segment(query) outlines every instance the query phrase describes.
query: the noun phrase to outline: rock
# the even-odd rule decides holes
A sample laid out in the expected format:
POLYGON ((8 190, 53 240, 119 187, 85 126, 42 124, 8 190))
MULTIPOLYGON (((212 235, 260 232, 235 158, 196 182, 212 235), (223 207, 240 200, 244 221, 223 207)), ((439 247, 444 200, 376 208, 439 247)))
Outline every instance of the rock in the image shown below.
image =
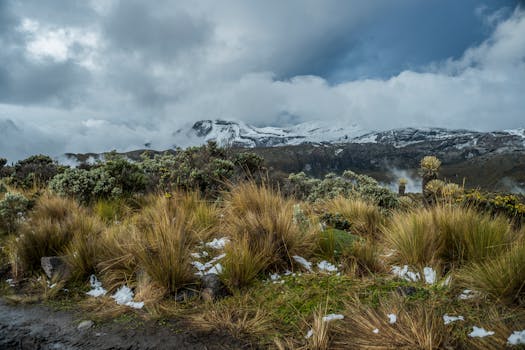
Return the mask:
POLYGON ((176 295, 175 296, 175 301, 178 302, 183 302, 194 298, 198 295, 197 291, 196 291, 192 289, 183 289, 179 291, 178 291, 176 295))
POLYGON ((78 326, 77 327, 78 330, 81 331, 86 330, 90 328, 94 325, 94 322, 90 320, 85 320, 81 322, 80 322, 78 326))
POLYGON ((208 301, 212 301, 222 297, 226 296, 227 294, 225 286, 222 282, 217 274, 207 274, 201 277, 201 285, 202 289, 201 292, 201 296, 204 300, 208 301))
POLYGON ((49 257, 41 257, 41 266, 49 279, 55 278, 64 279, 68 279, 71 273, 70 268, 63 257, 57 256, 53 256, 49 257))

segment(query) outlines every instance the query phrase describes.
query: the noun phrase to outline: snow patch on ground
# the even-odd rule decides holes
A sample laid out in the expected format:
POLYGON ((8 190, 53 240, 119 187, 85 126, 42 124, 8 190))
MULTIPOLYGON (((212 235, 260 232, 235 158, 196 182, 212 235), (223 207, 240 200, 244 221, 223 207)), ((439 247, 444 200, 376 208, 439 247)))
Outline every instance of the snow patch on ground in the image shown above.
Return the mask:
POLYGON ((379 329, 377 328, 376 328, 372 331, 374 334, 378 334, 379 333, 379 329))
POLYGON ((484 337, 493 335, 496 333, 493 331, 488 331, 483 328, 474 326, 472 332, 467 335, 470 337, 484 337))
POLYGON ((229 243, 229 239, 227 237, 223 237, 219 239, 214 239, 210 242, 206 243, 205 246, 210 248, 220 250, 220 249, 224 249, 227 243, 229 243))
POLYGON ((480 294, 477 292, 473 291, 469 289, 466 289, 457 297, 461 300, 465 300, 472 299, 478 296, 480 294))
POLYGON ((198 261, 192 261, 191 264, 199 271, 195 273, 195 274, 199 276, 203 276, 207 274, 221 274, 223 270, 223 269, 222 265, 217 262, 226 256, 226 254, 224 253, 220 255, 205 263, 202 263, 198 261))
POLYGON ((337 267, 327 261, 323 260, 317 264, 317 266, 320 271, 331 272, 336 272, 338 271, 337 267))
POLYGON ((420 280, 420 275, 419 273, 410 271, 409 267, 408 265, 404 265, 403 267, 396 266, 392 266, 391 272, 395 275, 399 277, 408 281, 412 281, 415 282, 419 280, 420 280))
POLYGON ((507 342, 510 345, 520 345, 525 344, 525 330, 521 330, 523 331, 515 331, 508 337, 507 342))
POLYGON ((454 322, 459 321, 464 321, 464 317, 462 316, 450 316, 446 314, 444 315, 443 316, 443 320, 445 325, 447 325, 454 322))
POLYGON ((392 313, 387 315, 389 319, 389 323, 391 324, 395 324, 397 321, 397 315, 392 313))
POLYGON ((140 309, 144 306, 144 302, 134 302, 133 299, 134 295, 132 291, 128 286, 125 285, 120 288, 119 288, 115 294, 111 296, 115 300, 118 305, 123 305, 138 309, 140 309))
POLYGON ((335 320, 340 320, 344 319, 344 315, 340 314, 329 314, 325 316, 321 319, 325 322, 329 322, 335 320))
POLYGON ((425 280, 426 283, 431 285, 435 283, 436 283, 437 278, 437 274, 435 270, 433 268, 429 267, 425 267, 423 270, 423 272, 425 280))
POLYGON ((304 258, 300 256, 295 255, 293 258, 296 262, 302 266, 307 270, 310 272, 312 272, 312 263, 308 261, 304 258))
POLYGON ((97 279, 95 275, 91 275, 90 278, 90 285, 92 289, 85 294, 92 296, 93 297, 105 296, 104 295, 108 292, 102 287, 102 283, 97 279))

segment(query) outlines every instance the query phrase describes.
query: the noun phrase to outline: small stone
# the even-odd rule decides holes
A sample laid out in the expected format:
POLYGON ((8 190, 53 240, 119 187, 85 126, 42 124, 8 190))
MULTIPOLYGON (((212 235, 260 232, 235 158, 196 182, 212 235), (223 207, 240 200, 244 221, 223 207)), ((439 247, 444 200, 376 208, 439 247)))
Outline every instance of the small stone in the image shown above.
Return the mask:
POLYGON ((48 257, 41 257, 41 265, 44 271, 49 279, 55 278, 57 277, 61 279, 67 279, 70 275, 70 268, 63 257, 57 256, 52 256, 48 257))
POLYGON ((85 320, 81 322, 80 322, 78 326, 77 327, 78 330, 81 331, 86 330, 90 328, 94 325, 94 322, 90 320, 85 320))
POLYGON ((220 279, 218 275, 213 273, 211 274, 207 274, 201 277, 201 285, 202 289, 201 292, 201 296, 203 300, 212 301, 222 297, 226 296, 227 292, 226 293, 226 288, 223 283, 220 279))

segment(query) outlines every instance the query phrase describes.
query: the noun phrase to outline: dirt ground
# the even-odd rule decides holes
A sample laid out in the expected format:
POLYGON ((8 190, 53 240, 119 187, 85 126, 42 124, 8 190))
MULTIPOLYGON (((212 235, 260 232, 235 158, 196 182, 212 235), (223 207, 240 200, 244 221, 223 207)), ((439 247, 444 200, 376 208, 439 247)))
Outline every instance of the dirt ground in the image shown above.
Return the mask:
POLYGON ((56 311, 42 305, 11 306, 0 300, 0 349, 62 350, 69 349, 211 349, 255 349, 255 346, 240 341, 226 335, 210 333, 196 333, 186 329, 177 329, 177 327, 161 326, 152 322, 135 327, 123 324, 111 323, 97 325, 86 330, 77 330, 77 324, 83 319, 72 312, 56 311))

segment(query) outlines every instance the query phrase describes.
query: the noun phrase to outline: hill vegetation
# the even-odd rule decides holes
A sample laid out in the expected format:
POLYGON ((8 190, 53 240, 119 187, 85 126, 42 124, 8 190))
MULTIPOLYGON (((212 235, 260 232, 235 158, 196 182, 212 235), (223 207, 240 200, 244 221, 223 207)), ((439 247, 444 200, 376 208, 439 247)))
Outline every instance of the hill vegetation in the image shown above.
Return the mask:
POLYGON ((136 163, 114 155, 101 162, 80 168, 66 168, 43 156, 35 156, 9 167, 1 162, 0 206, 1 274, 0 288, 3 298, 12 303, 44 302, 61 308, 78 308, 97 323, 124 317, 135 320, 156 320, 161 328, 165 320, 180 319, 201 331, 222 331, 251 343, 254 348, 303 349, 485 349, 516 348, 525 342, 525 206, 521 196, 469 190, 440 178, 440 162, 435 156, 421 159, 422 193, 405 195, 403 188, 394 194, 372 178, 349 170, 317 179, 300 172, 278 182, 266 168, 262 158, 252 153, 229 152, 212 143, 173 154, 146 156, 136 163), (55 257, 65 265, 48 277, 42 267, 42 257, 55 257))

